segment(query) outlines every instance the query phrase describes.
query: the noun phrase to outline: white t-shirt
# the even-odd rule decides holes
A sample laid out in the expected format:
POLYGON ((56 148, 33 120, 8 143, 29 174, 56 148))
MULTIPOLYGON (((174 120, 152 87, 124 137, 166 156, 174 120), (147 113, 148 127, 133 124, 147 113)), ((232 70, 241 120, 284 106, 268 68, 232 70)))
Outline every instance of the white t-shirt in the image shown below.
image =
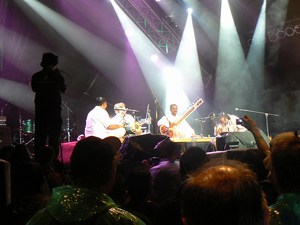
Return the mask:
POLYGON ((123 137, 125 133, 125 129, 124 128, 120 128, 113 130, 109 130, 106 128, 113 124, 112 121, 109 116, 108 112, 100 106, 97 106, 89 112, 86 120, 85 133, 85 137, 91 136, 95 136, 103 139, 109 136, 114 136, 119 138, 123 137))

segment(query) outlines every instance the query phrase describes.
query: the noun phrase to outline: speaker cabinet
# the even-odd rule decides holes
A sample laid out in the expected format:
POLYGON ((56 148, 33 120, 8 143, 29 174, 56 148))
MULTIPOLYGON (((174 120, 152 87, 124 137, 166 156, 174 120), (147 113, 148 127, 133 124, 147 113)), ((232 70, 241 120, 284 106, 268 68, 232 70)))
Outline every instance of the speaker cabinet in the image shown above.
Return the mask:
MULTIPOLYGON (((254 137, 250 131, 246 131, 242 132, 229 132, 224 134, 220 137, 217 137, 216 143, 217 145, 217 150, 224 151, 222 150, 235 149, 255 148, 257 148, 257 146, 254 137)), ((267 136, 265 135, 263 131, 259 130, 262 135, 265 141, 269 144, 269 140, 267 136)))
POLYGON ((6 126, 0 125, 0 149, 5 146, 8 146, 12 144, 11 132, 10 127, 6 126))
POLYGON ((145 134, 144 135, 132 136, 126 137, 120 149, 121 154, 123 155, 123 159, 133 161, 140 161, 140 162, 145 159, 148 159, 152 157, 156 157, 160 154, 155 150, 154 151, 155 146, 161 141, 167 137, 163 135, 145 134))

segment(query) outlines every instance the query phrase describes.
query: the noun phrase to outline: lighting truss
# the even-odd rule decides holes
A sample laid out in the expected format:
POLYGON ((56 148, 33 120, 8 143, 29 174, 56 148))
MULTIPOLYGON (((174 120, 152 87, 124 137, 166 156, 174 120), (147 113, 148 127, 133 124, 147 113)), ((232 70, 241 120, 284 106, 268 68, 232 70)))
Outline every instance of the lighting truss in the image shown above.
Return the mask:
POLYGON ((174 60, 180 43, 180 36, 178 31, 177 31, 171 26, 167 16, 159 16, 149 5, 145 0, 133 1, 135 0, 114 0, 122 9, 153 43, 169 60, 174 60))

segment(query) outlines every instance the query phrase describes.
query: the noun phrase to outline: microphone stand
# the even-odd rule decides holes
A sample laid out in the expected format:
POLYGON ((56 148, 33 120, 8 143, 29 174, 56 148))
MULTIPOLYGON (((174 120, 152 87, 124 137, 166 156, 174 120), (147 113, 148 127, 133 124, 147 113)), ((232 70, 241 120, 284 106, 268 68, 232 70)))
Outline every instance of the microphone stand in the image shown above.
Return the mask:
POLYGON ((207 116, 202 118, 196 119, 195 120, 200 122, 200 137, 203 137, 203 125, 206 121, 206 119, 210 119, 214 121, 215 123, 214 119, 216 118, 214 113, 211 113, 207 116))
POLYGON ((269 126, 268 117, 270 116, 274 116, 281 117, 277 114, 276 114, 264 112, 257 111, 245 109, 235 108, 235 111, 241 111, 254 113, 259 114, 263 114, 265 115, 266 127, 266 132, 268 137, 270 138, 269 130, 269 126))
POLYGON ((71 129, 70 128, 70 113, 73 113, 71 109, 68 107, 66 102, 64 102, 64 106, 66 109, 67 116, 66 120, 67 124, 67 140, 68 142, 72 141, 70 139, 71 134, 70 133, 71 129))
MULTIPOLYGON (((170 122, 164 111, 161 106, 158 99, 157 98, 153 91, 151 90, 152 95, 154 99, 155 107, 155 119, 157 124, 158 118, 158 109, 160 109, 160 110, 163 114, 169 123, 170 125, 170 122)), ((158 126, 154 126, 155 128, 158 126)), ((158 132, 153 132, 156 133, 158 132)))
POLYGON ((206 118, 201 118, 197 120, 200 122, 200 137, 203 137, 203 125, 206 121, 206 118))
POLYGON ((147 123, 147 133, 151 133, 151 125, 152 121, 151 123, 152 118, 151 120, 151 113, 150 115, 151 110, 149 108, 149 104, 147 105, 146 114, 145 120, 147 123))
POLYGON ((19 111, 19 144, 22 144, 23 142, 23 134, 22 119, 22 114, 20 109, 19 111))

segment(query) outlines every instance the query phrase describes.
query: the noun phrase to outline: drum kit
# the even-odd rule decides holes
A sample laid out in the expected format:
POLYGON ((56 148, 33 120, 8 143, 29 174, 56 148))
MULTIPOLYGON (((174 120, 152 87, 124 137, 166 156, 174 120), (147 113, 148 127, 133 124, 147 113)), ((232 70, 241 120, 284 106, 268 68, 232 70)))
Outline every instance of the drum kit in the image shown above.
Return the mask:
POLYGON ((126 135, 130 136, 146 134, 146 133, 150 133, 151 125, 151 118, 144 118, 142 119, 135 119, 135 122, 131 123, 125 123, 125 125, 126 135))
POLYGON ((34 121, 30 119, 26 119, 28 120, 20 120, 22 121, 20 126, 19 129, 19 140, 20 144, 28 145, 34 141, 35 125, 34 121))
MULTIPOLYGON (((19 140, 15 141, 20 144, 29 145, 34 145, 35 124, 34 120, 30 119, 23 119, 23 118, 20 112, 19 117, 19 125, 17 139, 19 140)), ((151 118, 150 113, 149 106, 147 106, 146 118, 139 119, 134 116, 135 122, 130 124, 126 124, 125 128, 126 132, 126 135, 131 136, 140 135, 148 133, 151 133, 151 118)), ((70 113, 72 113, 68 106, 67 108, 67 112, 66 127, 67 128, 62 130, 62 138, 69 142, 71 141, 70 138, 73 130, 70 125, 70 113)), ((132 110, 134 115, 137 110, 132 110)), ((63 105, 66 107, 66 104, 63 105)))
MULTIPOLYGON (((31 143, 33 144, 34 142, 35 127, 35 123, 32 119, 28 119, 24 120, 22 118, 21 111, 19 114, 19 143, 27 145, 31 143)), ((73 112, 67 104, 66 102, 63 102, 62 107, 66 112, 65 118, 66 116, 65 123, 66 121, 65 127, 62 128, 62 141, 69 142, 71 141, 72 134, 74 129, 72 128, 70 123, 71 121, 70 116, 73 112)))
POLYGON ((135 112, 138 112, 138 110, 126 110, 133 112, 133 117, 134 115, 135 122, 130 124, 125 124, 126 135, 130 136, 135 135, 140 135, 144 134, 151 133, 151 129, 152 119, 150 114, 149 103, 147 106, 146 114, 145 118, 141 119, 137 119, 135 115, 135 112))
POLYGON ((23 120, 22 122, 23 132, 26 134, 33 134, 35 131, 35 123, 30 119, 26 119, 28 120, 23 120))

